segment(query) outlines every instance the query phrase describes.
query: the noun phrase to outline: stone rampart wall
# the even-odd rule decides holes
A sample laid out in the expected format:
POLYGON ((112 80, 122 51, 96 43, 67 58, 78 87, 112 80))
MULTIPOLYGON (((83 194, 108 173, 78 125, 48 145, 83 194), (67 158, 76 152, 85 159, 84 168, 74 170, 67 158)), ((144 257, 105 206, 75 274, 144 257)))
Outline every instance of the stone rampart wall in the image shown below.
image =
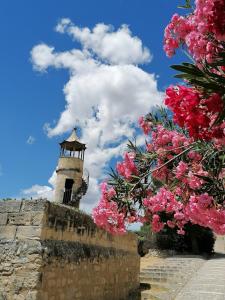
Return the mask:
POLYGON ((73 300, 117 300, 128 299, 129 293, 139 287, 139 258, 137 254, 137 242, 135 234, 128 234, 124 236, 113 236, 97 228, 90 217, 71 208, 51 203, 45 200, 20 200, 16 201, 0 201, 0 300, 73 300))

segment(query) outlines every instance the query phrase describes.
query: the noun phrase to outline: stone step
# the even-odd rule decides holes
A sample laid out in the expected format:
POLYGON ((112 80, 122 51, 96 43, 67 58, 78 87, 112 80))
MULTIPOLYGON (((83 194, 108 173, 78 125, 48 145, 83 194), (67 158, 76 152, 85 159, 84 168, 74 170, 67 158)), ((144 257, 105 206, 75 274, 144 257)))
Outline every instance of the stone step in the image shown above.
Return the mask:
POLYGON ((181 276, 177 275, 163 274, 155 274, 149 273, 151 274, 145 273, 141 273, 140 276, 140 278, 147 278, 152 279, 150 278, 154 278, 158 279, 156 278, 173 279, 171 280, 175 279, 184 280, 188 277, 190 277, 190 274, 185 274, 181 276))
POLYGON ((173 299, 173 295, 167 292, 158 292, 148 291, 147 293, 147 291, 141 294, 141 299, 144 300, 171 300, 173 299))
POLYGON ((205 259, 201 257, 192 256, 186 257, 179 257, 173 256, 173 257, 165 259, 163 264, 160 262, 159 264, 148 266, 143 269, 140 274, 140 278, 141 282, 148 282, 151 286, 151 290, 145 291, 142 295, 142 300, 150 300, 148 299, 157 300, 173 300, 182 288, 184 284, 188 281, 188 278, 191 278, 192 274, 202 266, 205 261, 205 259))
POLYGON ((142 273, 155 274, 163 274, 178 275, 182 275, 183 272, 181 271, 174 271, 165 269, 163 270, 156 270, 148 269, 144 269, 143 268, 142 273))
POLYGON ((150 284, 154 282, 161 282, 174 283, 178 284, 184 281, 181 278, 177 277, 178 278, 162 277, 153 277, 144 276, 140 277, 140 279, 143 283, 143 281, 146 282, 150 283, 150 284))

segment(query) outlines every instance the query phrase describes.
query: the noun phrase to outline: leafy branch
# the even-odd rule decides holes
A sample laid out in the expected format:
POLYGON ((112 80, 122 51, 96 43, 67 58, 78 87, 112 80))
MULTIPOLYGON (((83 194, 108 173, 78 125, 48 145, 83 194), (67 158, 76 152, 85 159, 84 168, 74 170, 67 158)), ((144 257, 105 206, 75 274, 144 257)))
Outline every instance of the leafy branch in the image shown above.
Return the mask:
POLYGON ((187 9, 191 9, 192 8, 191 4, 191 0, 186 0, 186 1, 185 5, 178 6, 178 8, 187 9))

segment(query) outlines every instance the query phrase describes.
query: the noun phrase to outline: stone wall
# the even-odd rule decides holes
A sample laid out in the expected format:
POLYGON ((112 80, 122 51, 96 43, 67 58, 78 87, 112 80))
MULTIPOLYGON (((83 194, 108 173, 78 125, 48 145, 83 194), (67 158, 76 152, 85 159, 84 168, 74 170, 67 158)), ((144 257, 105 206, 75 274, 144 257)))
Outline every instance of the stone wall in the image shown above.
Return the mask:
POLYGON ((139 258, 137 254, 137 243, 136 236, 130 233, 123 236, 113 236, 97 228, 90 217, 75 210, 61 205, 51 203, 45 200, 25 200, 21 201, 0 201, 0 299, 13 300, 71 300, 110 300, 129 299, 128 294, 139 287, 139 258))

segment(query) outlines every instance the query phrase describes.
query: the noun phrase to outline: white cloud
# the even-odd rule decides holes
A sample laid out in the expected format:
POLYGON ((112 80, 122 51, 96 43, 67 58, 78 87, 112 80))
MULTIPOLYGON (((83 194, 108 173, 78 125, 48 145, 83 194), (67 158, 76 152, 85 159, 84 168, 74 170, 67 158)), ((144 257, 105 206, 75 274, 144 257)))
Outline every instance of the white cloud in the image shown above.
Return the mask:
POLYGON ((26 143, 30 145, 34 144, 35 140, 36 140, 33 136, 29 136, 26 142, 26 143))
POLYGON ((76 40, 80 42, 84 48, 90 50, 100 58, 105 61, 111 64, 138 64, 148 62, 151 60, 151 55, 148 49, 142 45, 142 41, 137 37, 132 36, 132 34, 127 25, 123 25, 115 32, 112 25, 106 25, 102 23, 98 24, 91 30, 87 27, 83 28, 76 26, 68 19, 64 18, 58 23, 56 27, 56 31, 60 33, 66 33, 72 36, 74 40, 76 40))
POLYGON ((40 71, 45 69, 46 64, 50 64, 54 61, 54 57, 53 53, 54 47, 50 47, 45 45, 46 44, 40 44, 40 45, 33 48, 32 53, 32 60, 34 61, 38 61, 38 65, 35 65, 35 68, 40 71))
POLYGON ((21 196, 26 198, 30 198, 32 197, 33 199, 40 198, 46 198, 50 200, 52 199, 53 195, 53 190, 52 188, 48 186, 44 186, 38 185, 37 184, 27 189, 22 190, 21 192, 21 196))
POLYGON ((132 138, 135 132, 135 127, 138 117, 145 114, 155 105, 161 103, 162 93, 158 91, 156 77, 142 70, 137 64, 148 62, 151 57, 150 51, 144 46, 139 38, 133 36, 128 27, 124 25, 116 31, 110 26, 98 23, 93 29, 76 27, 69 19, 62 19, 56 27, 56 31, 69 34, 75 40, 81 43, 81 49, 73 49, 69 51, 57 52, 54 47, 44 44, 40 44, 34 47, 31 52, 31 59, 35 69, 44 72, 50 67, 68 69, 70 77, 63 90, 65 95, 66 104, 65 109, 61 114, 55 127, 45 123, 45 128, 49 136, 59 135, 69 130, 76 125, 82 127, 82 141, 88 145, 85 156, 85 167, 90 171, 90 183, 88 195, 82 200, 84 205, 88 210, 98 200, 99 194, 97 186, 98 180, 102 178, 110 160, 122 154, 128 138, 132 138))
POLYGON ((44 186, 36 184, 30 187, 31 188, 24 189, 20 192, 20 196, 15 198, 30 198, 32 197, 33 199, 44 198, 42 199, 46 198, 51 201, 53 200, 54 196, 54 191, 56 180, 56 172, 54 171, 48 182, 50 185, 51 186, 44 185, 44 186))

